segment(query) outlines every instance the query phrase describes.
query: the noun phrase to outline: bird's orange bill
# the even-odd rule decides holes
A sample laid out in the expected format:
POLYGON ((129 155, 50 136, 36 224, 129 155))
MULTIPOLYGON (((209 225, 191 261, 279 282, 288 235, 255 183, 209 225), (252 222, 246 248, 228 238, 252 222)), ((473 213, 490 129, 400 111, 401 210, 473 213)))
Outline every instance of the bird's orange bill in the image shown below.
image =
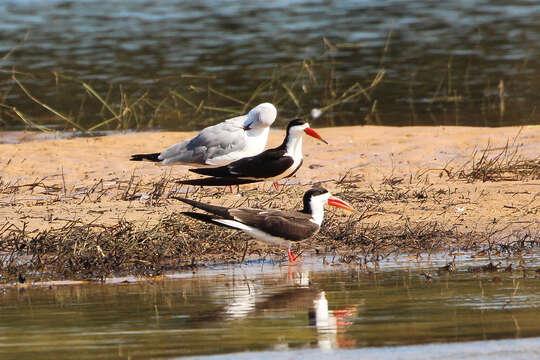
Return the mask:
POLYGON ((352 211, 356 211, 353 207, 346 202, 336 197, 333 197, 333 196, 328 199, 328 205, 329 205, 345 209, 346 210, 352 211))
POLYGON ((321 137, 316 131, 311 128, 307 127, 309 128, 304 129, 304 132, 308 135, 317 139, 325 143, 326 144, 328 144, 328 142, 321 137))

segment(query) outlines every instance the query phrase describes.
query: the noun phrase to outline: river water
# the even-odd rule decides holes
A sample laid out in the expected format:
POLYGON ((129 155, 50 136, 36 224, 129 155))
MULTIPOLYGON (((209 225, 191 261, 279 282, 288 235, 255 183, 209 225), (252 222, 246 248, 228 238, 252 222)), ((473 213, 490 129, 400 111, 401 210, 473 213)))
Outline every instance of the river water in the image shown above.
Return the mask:
POLYGON ((0 2, 0 104, 0 126, 6 130, 26 127, 11 107, 16 108, 30 119, 64 130, 72 128, 31 99, 11 78, 12 70, 34 97, 73 119, 85 129, 113 116, 79 81, 87 83, 123 117, 127 117, 125 109, 129 103, 131 119, 109 122, 99 129, 131 128, 194 129, 231 116, 263 101, 272 101, 279 106, 280 119, 295 116, 311 117, 312 111, 335 103, 313 122, 320 126, 356 124, 411 125, 474 125, 489 126, 539 124, 540 120, 536 107, 540 92, 540 30, 538 23, 540 4, 533 1, 461 0, 412 2, 403 0, 357 1, 353 0, 331 1, 301 0, 296 1, 166 0, 5 0, 0 2), (385 77, 365 96, 361 92, 344 103, 349 87, 357 83, 366 89, 381 70, 385 77), (192 104, 172 94, 178 93, 192 104))
POLYGON ((402 256, 368 269, 342 264, 327 256, 329 264, 319 257, 305 258, 300 265, 289 266, 285 263, 257 261, 240 265, 214 265, 194 272, 169 274, 165 279, 112 279, 105 283, 60 285, 51 283, 39 286, 4 287, 0 296, 0 357, 4 359, 119 359, 176 358, 186 356, 212 356, 221 354, 221 358, 351 358, 428 359, 436 353, 440 359, 497 359, 516 358, 531 359, 540 349, 540 301, 538 269, 538 251, 531 254, 509 259, 474 259, 465 254, 412 258, 402 256), (491 261, 503 268, 511 264, 513 271, 477 271, 491 261), (440 269, 454 260, 457 271, 449 272, 440 269))

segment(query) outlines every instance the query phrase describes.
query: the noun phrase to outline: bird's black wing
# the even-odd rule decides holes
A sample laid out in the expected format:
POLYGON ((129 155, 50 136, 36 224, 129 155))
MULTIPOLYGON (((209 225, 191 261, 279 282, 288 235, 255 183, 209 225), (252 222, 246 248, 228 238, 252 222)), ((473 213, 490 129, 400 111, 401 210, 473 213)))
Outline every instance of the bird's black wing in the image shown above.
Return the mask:
POLYGON ((259 179, 269 178, 280 175, 284 172, 293 164, 294 160, 289 156, 284 156, 287 150, 277 149, 270 149, 258 155, 241 159, 224 166, 213 168, 204 168, 190 169, 191 172, 216 177, 221 177, 259 179))
POLYGON ((145 160, 153 162, 159 162, 163 161, 158 158, 160 154, 161 153, 152 153, 150 154, 137 154, 131 155, 130 161, 141 161, 145 160))
POLYGON ((189 185, 196 186, 226 186, 239 185, 257 182, 261 180, 254 180, 246 179, 231 177, 222 177, 224 178, 216 177, 206 177, 208 178, 192 179, 178 181, 179 184, 189 185))
POLYGON ((303 240, 312 236, 319 230, 319 225, 311 221, 311 215, 298 212, 273 210, 241 209, 229 209, 229 214, 236 220, 250 226, 254 227, 271 235, 289 240, 296 241, 303 240))

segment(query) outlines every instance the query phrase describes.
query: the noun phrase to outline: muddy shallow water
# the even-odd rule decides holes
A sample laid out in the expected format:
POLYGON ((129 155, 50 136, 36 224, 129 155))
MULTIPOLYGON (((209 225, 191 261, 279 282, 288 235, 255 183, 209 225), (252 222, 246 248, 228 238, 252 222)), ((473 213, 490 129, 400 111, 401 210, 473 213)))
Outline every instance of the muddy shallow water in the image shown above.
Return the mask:
POLYGON ((169 274, 163 279, 111 279, 105 283, 6 287, 0 297, 2 311, 0 356, 21 359, 50 358, 62 359, 147 358, 171 358, 192 355, 226 354, 250 351, 257 354, 244 353, 244 358, 282 356, 277 351, 294 351, 295 357, 323 357, 319 351, 337 351, 336 356, 345 357, 396 356, 396 350, 413 358, 435 351, 449 359, 475 355, 493 358, 501 357, 513 348, 512 354, 527 356, 538 350, 540 333, 538 251, 523 257, 506 260, 490 259, 501 266, 514 265, 511 272, 477 272, 479 266, 489 263, 489 259, 472 259, 467 255, 457 255, 456 260, 457 271, 449 272, 439 269, 454 259, 450 255, 418 259, 402 257, 382 263, 378 269, 363 269, 332 262, 332 258, 306 258, 301 265, 289 266, 285 263, 258 261, 245 264, 210 266, 192 273, 169 274), (488 340, 531 338, 517 342, 484 342, 488 340), (449 343, 445 345, 402 347, 409 344, 449 343))

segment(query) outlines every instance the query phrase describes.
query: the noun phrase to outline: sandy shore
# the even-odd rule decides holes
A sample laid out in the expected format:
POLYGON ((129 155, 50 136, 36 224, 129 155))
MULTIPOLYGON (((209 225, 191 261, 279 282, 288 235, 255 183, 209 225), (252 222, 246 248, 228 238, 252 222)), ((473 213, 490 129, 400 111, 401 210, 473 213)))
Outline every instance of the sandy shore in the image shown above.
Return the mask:
MULTIPOLYGON (((335 193, 355 189, 357 196, 351 199, 360 212, 367 210, 361 224, 399 224, 435 221, 461 231, 490 231, 505 234, 526 229, 537 231, 540 227, 540 175, 535 173, 520 181, 467 181, 454 176, 471 158, 475 149, 482 150, 489 146, 494 149, 490 154, 498 154, 508 141, 519 147, 519 156, 525 159, 538 159, 540 152, 540 127, 473 128, 469 127, 363 127, 320 128, 319 132, 331 145, 326 145, 308 137, 304 142, 305 163, 295 178, 287 181, 300 187, 299 195, 310 183, 321 181, 335 193), (336 183, 346 175, 345 182, 336 183), (379 197, 377 203, 368 200, 379 197)), ((130 154, 159 151, 171 144, 192 137, 194 133, 180 132, 154 132, 150 133, 134 133, 101 137, 27 141, 16 144, 0 144, 0 225, 21 227, 25 226, 28 231, 52 229, 64 226, 69 221, 78 220, 82 223, 113 224, 121 219, 148 224, 186 208, 168 196, 182 194, 191 189, 177 186, 173 180, 190 176, 185 166, 161 167, 154 164, 128 161, 130 154)), ((242 187, 242 193, 229 194, 221 189, 210 189, 209 201, 222 204, 238 203, 250 188, 272 193, 270 183, 242 187)), ((269 146, 280 144, 284 130, 273 130, 270 135, 269 146)), ((273 207, 292 208, 301 204, 298 196, 285 203, 271 203, 273 207)), ((27 134, 0 134, 14 142, 23 136, 25 140, 34 140, 27 134)), ((349 215, 338 213, 341 218, 349 215)))

